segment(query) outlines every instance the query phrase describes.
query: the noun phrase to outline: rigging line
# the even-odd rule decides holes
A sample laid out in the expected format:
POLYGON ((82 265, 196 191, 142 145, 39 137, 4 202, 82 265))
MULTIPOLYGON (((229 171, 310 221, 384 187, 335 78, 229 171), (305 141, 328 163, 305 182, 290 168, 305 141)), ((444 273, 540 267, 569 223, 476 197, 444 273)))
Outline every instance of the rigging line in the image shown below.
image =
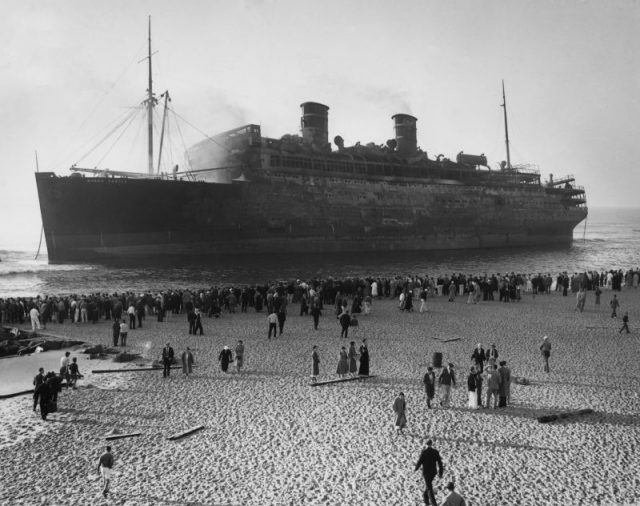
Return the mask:
POLYGON ((214 143, 220 147, 224 149, 230 154, 232 153, 232 150, 228 148, 219 142, 214 139, 194 125, 192 124, 176 112, 171 107, 171 111, 175 114, 175 116, 183 121, 205 137, 208 140, 214 143))
MULTIPOLYGON (((115 140, 105 154, 99 159, 97 164, 96 166, 100 164, 112 150, 126 132, 131 125, 134 121, 135 119, 135 115, 132 115, 130 119, 128 124, 123 128, 121 133, 120 134, 115 140)), ((143 109, 141 108, 135 112, 139 112, 143 109)))
MULTIPOLYGON (((89 145, 92 149, 96 147, 96 139, 103 135, 102 132, 113 129, 114 130, 119 127, 115 126, 111 125, 121 124, 127 121, 128 116, 132 113, 130 108, 127 108, 120 116, 111 121, 103 128, 98 132, 96 132, 89 138, 80 145, 75 147, 72 149, 67 149, 65 153, 57 160, 53 167, 59 167, 63 162, 67 163, 68 159, 75 160, 79 153, 86 150, 89 145)), ((105 137, 109 135, 110 134, 106 134, 105 137)))
MULTIPOLYGON (((176 121, 176 127, 179 133, 184 151, 185 155, 185 160, 187 164, 188 168, 189 171, 193 169, 189 155, 188 149, 186 147, 186 142, 185 142, 179 122, 176 121)), ((179 117, 173 110, 172 111, 176 117, 179 117)), ((229 152, 231 152, 230 149, 229 152)))
POLYGON ((92 153, 119 129, 128 121, 130 122, 131 120, 140 109, 141 106, 138 106, 130 111, 129 111, 128 115, 124 118, 104 136, 101 140, 82 156, 78 159, 76 163, 79 163, 92 153))
MULTIPOLYGON (((42 242, 44 231, 43 223, 41 226, 41 230, 38 247, 37 250, 34 260, 37 260, 40 253, 42 242)), ((39 174, 39 164, 38 159, 37 150, 35 152, 36 170, 39 174)))

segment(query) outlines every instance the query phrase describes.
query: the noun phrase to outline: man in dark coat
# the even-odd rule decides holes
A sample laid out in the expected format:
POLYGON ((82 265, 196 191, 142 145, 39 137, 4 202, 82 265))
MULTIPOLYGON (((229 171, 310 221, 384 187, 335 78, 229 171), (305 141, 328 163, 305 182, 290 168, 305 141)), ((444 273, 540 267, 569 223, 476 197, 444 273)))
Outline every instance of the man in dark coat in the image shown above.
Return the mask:
POLYGON ((226 373, 228 369, 229 364, 231 363, 233 359, 232 357, 232 353, 228 346, 224 346, 224 347, 219 356, 219 360, 221 364, 221 368, 224 373, 226 373))
POLYGON ((49 404, 51 401, 51 389, 47 379, 45 380, 36 388, 34 396, 35 395, 39 396, 41 418, 46 421, 47 417, 49 404))
POLYGON ((435 395, 435 374, 433 370, 433 367, 429 366, 428 369, 423 378, 423 383, 425 387, 425 391, 427 399, 427 405, 430 410, 431 408, 431 402, 435 395))
POLYGON ((501 361, 498 371, 500 375, 499 400, 498 407, 506 407, 509 398, 510 390, 511 377, 511 373, 510 369, 506 365, 506 361, 501 361))
POLYGON ((312 374, 311 378, 313 383, 317 382, 317 377, 319 374, 319 366, 320 360, 316 345, 314 345, 312 349, 313 349, 312 354, 312 374))
POLYGON ((44 368, 40 367, 38 374, 34 378, 33 383, 34 387, 33 402, 33 410, 35 413, 38 402, 40 395, 38 388, 45 380, 44 368))
POLYGON ((470 358, 475 362, 476 368, 481 374, 483 371, 483 367, 484 363, 487 358, 485 354, 485 351, 481 343, 478 343, 477 348, 475 348, 470 358))
POLYGON ((443 464, 439 452, 432 447, 432 441, 430 438, 427 442, 427 448, 422 451, 418 461, 415 466, 415 471, 422 467, 423 476, 425 481, 426 488, 423 497, 424 501, 427 506, 430 504, 437 506, 437 504, 431 483, 437 474, 442 479, 443 471, 443 464))
POLYGON ((163 367, 164 365, 163 373, 163 377, 170 377, 171 366, 174 360, 174 350, 168 341, 163 349, 162 354, 163 367))

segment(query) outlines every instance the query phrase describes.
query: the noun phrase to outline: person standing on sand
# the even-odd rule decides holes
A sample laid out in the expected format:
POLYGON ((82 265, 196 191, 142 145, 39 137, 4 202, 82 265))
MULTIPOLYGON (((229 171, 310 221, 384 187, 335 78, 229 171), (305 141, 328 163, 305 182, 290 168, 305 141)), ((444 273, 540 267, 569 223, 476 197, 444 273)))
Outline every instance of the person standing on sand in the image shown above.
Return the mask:
POLYGON ((164 347, 162 352, 163 372, 163 377, 165 378, 170 377, 171 366, 173 362, 174 358, 174 351, 169 342, 167 342, 165 347, 164 347))
POLYGON ((620 306, 619 301, 617 298, 616 293, 615 295, 614 293, 613 298, 610 302, 610 307, 611 305, 612 311, 611 318, 617 317, 617 310, 620 306))
POLYGON ((349 366, 349 372, 352 377, 355 376, 358 371, 358 368, 356 358, 357 355, 355 347, 355 342, 351 340, 350 345, 348 352, 349 366))
POLYGON ((500 375, 497 370, 497 367, 494 363, 494 365, 487 367, 486 374, 487 372, 487 389, 486 408, 489 409, 491 408, 491 400, 493 397, 493 409, 497 409, 499 401, 500 379, 500 375))
POLYGON ((365 337, 362 341, 362 344, 359 349, 360 361, 359 370, 358 372, 360 376, 369 376, 369 354, 367 344, 367 340, 365 337))
POLYGON ((219 359, 221 366, 222 371, 226 374, 228 369, 229 364, 233 361, 232 353, 228 346, 224 346, 223 350, 219 353, 219 359))
POLYGON ((67 383, 66 384, 66 388, 70 387, 69 386, 69 374, 70 356, 70 352, 67 351, 63 357, 61 357, 60 364, 60 375, 61 379, 66 379, 67 383))
POLYGON ((480 371, 476 370, 475 378, 476 386, 477 401, 477 405, 478 409, 483 407, 482 398, 482 391, 483 379, 482 374, 480 371))
POLYGON ((471 366, 469 375, 467 379, 468 397, 468 409, 478 409, 477 395, 476 390, 476 370, 474 366, 471 366))
POLYGON ((236 358, 235 362, 236 368, 237 373, 240 373, 242 368, 244 364, 244 345, 242 340, 239 340, 237 345, 236 346, 235 350, 236 358))
POLYGON ((126 319, 123 318, 121 323, 120 324, 120 334, 119 332, 120 340, 120 345, 124 347, 126 347, 127 338, 128 334, 128 328, 129 328, 126 322, 126 319))
POLYGON ((102 483, 103 489, 102 494, 106 499, 109 489, 109 487, 112 475, 112 470, 114 463, 114 458, 111 452, 111 447, 107 445, 106 452, 99 458, 98 467, 98 472, 102 478, 102 483))
POLYGON ((543 341, 540 347, 541 353, 543 357, 544 368, 544 372, 549 373, 550 371, 549 364, 549 360, 551 349, 551 344, 549 340, 548 341, 548 336, 544 336, 543 341))
POLYGON ((113 346, 117 348, 119 340, 120 332, 120 324, 118 320, 117 319, 113 321, 112 328, 112 334, 113 346))
POLYGON ((318 328, 319 323, 319 319, 321 315, 321 310, 319 304, 319 303, 314 300, 312 303, 311 310, 311 314, 313 318, 314 330, 317 330, 318 328))
POLYGON ((599 306, 600 304, 600 297, 602 293, 602 292, 599 285, 597 285, 595 291, 595 305, 599 306))
POLYGON ((341 348, 339 360, 337 368, 337 373, 340 378, 344 378, 347 373, 349 369, 348 364, 348 357, 346 349, 343 345, 341 348))
POLYGON ((432 448, 432 440, 430 439, 426 441, 427 448, 423 449, 420 455, 418 462, 416 463, 414 472, 417 471, 421 466, 426 488, 423 494, 424 504, 428 506, 431 504, 437 506, 432 483, 437 474, 442 479, 443 471, 443 466, 441 457, 438 451, 432 448))
POLYGON ((40 413, 42 420, 46 421, 48 412, 49 403, 51 402, 51 398, 55 388, 49 381, 47 376, 40 385, 35 389, 34 396, 37 396, 39 398, 40 408, 40 413))
POLYGON ((338 317, 339 322, 341 326, 341 338, 347 338, 348 336, 349 327, 351 322, 351 318, 348 311, 344 307, 343 310, 338 317))
POLYGON ((449 407, 450 395, 451 387, 456 385, 455 374, 453 368, 453 363, 448 363, 448 366, 444 368, 439 377, 440 390, 441 394, 441 398, 440 405, 443 407, 449 407))
POLYGON ((194 357, 189 347, 188 346, 181 356, 183 375, 188 378, 191 373, 192 375, 192 367, 194 363, 194 357))
POLYGON ((395 425, 397 434, 402 434, 402 430, 406 427, 407 422, 406 415, 406 403, 404 393, 400 392, 398 396, 395 400, 393 406, 393 410, 396 416, 395 425))
POLYGON ((72 389, 77 389, 76 385, 78 380, 81 376, 77 362, 77 358, 75 356, 69 366, 68 370, 69 372, 69 377, 68 382, 72 389))
POLYGON ((483 367, 484 363, 487 358, 485 351, 480 342, 474 350, 470 358, 475 362, 476 368, 481 374, 483 371, 483 367))
POLYGON ((34 377, 33 382, 34 387, 33 402, 33 410, 35 413, 40 394, 38 387, 45 381, 44 368, 40 367, 38 374, 34 377))
POLYGON ((449 482, 446 487, 447 491, 448 491, 442 506, 466 506, 466 503, 463 497, 454 491, 455 486, 453 482, 449 482))
POLYGON ((506 361, 501 361, 498 371, 500 375, 499 400, 498 407, 506 407, 509 399, 510 393, 511 373, 510 369, 506 365, 506 361))
POLYGON ((620 328, 619 333, 622 333, 623 330, 626 330, 626 333, 630 333, 630 331, 628 325, 629 320, 628 313, 629 312, 625 312, 622 319, 623 325, 621 329, 620 328))
POLYGON ((278 317, 274 310, 268 316, 267 318, 268 322, 268 339, 271 339, 272 330, 273 331, 273 335, 275 339, 277 336, 277 329, 278 317))
POLYGON ((41 330, 40 317, 40 313, 36 307, 34 306, 29 312, 30 319, 31 321, 32 331, 39 330, 41 330))
POLYGON ((314 345, 312 349, 312 373, 311 378, 313 383, 317 383, 317 376, 319 376, 319 366, 320 360, 316 345, 314 345))
POLYGON ((425 387, 425 391, 427 399, 427 403, 428 409, 432 409, 431 403, 435 395, 435 384, 436 380, 434 371, 432 366, 428 366, 427 371, 423 377, 423 383, 425 387))
POLYGON ((486 354, 487 366, 491 369, 493 365, 496 365, 497 359, 499 354, 497 349, 495 343, 492 343, 490 348, 487 352, 486 354))

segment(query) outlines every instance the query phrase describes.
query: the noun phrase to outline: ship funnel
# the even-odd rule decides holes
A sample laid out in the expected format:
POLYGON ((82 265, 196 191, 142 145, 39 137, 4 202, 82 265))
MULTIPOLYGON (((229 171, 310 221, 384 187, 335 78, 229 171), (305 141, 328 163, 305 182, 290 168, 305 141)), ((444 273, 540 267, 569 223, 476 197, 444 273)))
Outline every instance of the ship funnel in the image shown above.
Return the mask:
POLYGON ((397 152, 401 155, 409 156, 415 154, 417 150, 416 124, 417 118, 407 114, 397 114, 391 117, 395 123, 395 132, 397 144, 397 152))
POLYGON ((306 102, 300 105, 302 110, 301 125, 301 132, 304 143, 315 146, 319 148, 325 148, 328 143, 328 113, 329 107, 320 103, 312 102, 306 102))

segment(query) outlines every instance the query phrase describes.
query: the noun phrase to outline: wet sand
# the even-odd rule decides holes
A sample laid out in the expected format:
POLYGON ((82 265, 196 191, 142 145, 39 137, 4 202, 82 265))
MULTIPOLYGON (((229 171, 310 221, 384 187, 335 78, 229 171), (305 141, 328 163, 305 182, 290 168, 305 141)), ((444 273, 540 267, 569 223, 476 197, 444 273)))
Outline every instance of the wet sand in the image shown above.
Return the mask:
MULTIPOLYGON (((374 301, 372 315, 359 317, 360 325, 345 341, 330 307, 324 310, 319 330, 314 332, 311 317, 298 317, 299 306, 290 306, 283 336, 267 341, 266 313, 225 314, 219 319, 203 318, 205 336, 188 336, 186 315, 172 316, 168 323, 147 319, 142 329, 129 332, 129 346, 149 361, 160 357, 162 346, 168 339, 178 355, 189 345, 199 366, 189 380, 174 370, 170 379, 163 379, 161 371, 97 375, 76 391, 63 391, 58 403, 60 410, 43 423, 31 410, 31 396, 0 402, 3 420, 17 420, 2 439, 0 504, 163 504, 250 505, 421 504, 423 481, 413 467, 427 439, 432 438, 445 463, 445 475, 438 487, 453 479, 468 504, 640 504, 640 396, 639 344, 640 296, 637 290, 626 289, 620 294, 621 312, 629 310, 632 334, 618 334, 622 318, 610 319, 608 291, 603 294, 601 307, 595 308, 593 294, 588 294, 585 313, 574 312, 575 298, 558 295, 526 297, 519 303, 484 302, 467 306, 465 297, 448 304, 445 298, 430 299, 428 313, 400 313, 394 301, 374 301), (495 344, 515 376, 528 378, 530 385, 512 384, 512 405, 505 409, 468 411, 466 381, 472 350, 478 342, 495 344), (340 347, 353 339, 359 345, 363 336, 368 338, 373 379, 309 388, 311 345, 318 344, 322 379, 334 378, 340 347), (427 410, 421 379, 436 350, 456 366, 459 386, 452 393, 452 408, 427 410), (111 498, 102 500, 96 472, 97 460, 105 445, 104 435, 115 427, 123 432, 142 431, 141 437, 113 441, 115 472, 111 498), (216 359, 224 344, 233 349, 240 338, 246 347, 244 372, 223 374, 216 359), (403 436, 394 434, 392 404, 401 389, 406 394, 408 426, 403 436), (594 414, 546 424, 536 422, 541 415, 584 408, 593 408, 594 414), (552 341, 551 373, 543 373, 539 346, 544 334, 552 341), (206 428, 180 441, 167 441, 167 436, 201 424, 206 428), (432 338, 461 340, 444 343, 432 338)), ((107 322, 96 324, 55 326, 55 334, 108 345, 112 330, 107 322)))

